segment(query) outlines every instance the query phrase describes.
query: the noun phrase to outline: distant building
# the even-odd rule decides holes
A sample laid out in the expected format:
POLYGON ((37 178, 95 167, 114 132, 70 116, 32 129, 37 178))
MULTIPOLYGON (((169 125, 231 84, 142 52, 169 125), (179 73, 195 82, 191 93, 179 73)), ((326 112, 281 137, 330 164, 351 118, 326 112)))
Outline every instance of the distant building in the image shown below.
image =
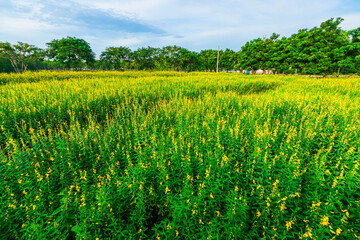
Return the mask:
POLYGON ((264 73, 265 74, 274 74, 275 68, 271 68, 273 69, 266 69, 264 73))

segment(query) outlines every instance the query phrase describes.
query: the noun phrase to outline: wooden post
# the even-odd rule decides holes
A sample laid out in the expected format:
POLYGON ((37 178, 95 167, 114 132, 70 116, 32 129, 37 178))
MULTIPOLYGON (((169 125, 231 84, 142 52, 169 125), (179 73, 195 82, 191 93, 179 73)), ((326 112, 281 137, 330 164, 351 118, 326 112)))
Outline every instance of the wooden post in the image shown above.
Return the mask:
POLYGON ((217 60, 217 66, 216 71, 218 74, 219 68, 219 45, 218 47, 217 60))

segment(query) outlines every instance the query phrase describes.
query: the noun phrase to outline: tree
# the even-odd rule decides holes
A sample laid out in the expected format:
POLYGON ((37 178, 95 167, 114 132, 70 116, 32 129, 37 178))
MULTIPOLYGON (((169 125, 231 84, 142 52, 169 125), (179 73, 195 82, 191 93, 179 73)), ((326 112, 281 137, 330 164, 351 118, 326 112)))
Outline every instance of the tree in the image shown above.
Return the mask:
POLYGON ((14 71, 14 69, 11 64, 10 61, 6 60, 8 59, 0 58, 0 73, 2 72, 9 73, 14 71))
POLYGON ((166 46, 161 49, 159 49, 159 52, 158 57, 156 63, 157 68, 160 70, 179 70, 179 59, 181 52, 181 48, 177 46, 166 46))
POLYGON ((125 70, 125 68, 130 65, 128 64, 131 62, 132 52, 129 48, 125 47, 109 47, 104 51, 102 52, 100 56, 100 60, 110 67, 112 69, 118 69, 125 70))
POLYGON ((241 49, 239 60, 240 68, 253 70, 258 69, 275 69, 280 72, 289 73, 320 74, 326 74, 339 73, 342 71, 349 73, 359 72, 360 48, 360 28, 349 31, 342 30, 339 26, 343 20, 342 18, 332 18, 320 24, 320 27, 315 27, 311 29, 302 29, 288 38, 279 39, 279 34, 273 34, 269 39, 255 39, 245 44, 241 49))
POLYGON ((85 40, 72 37, 68 37, 58 40, 54 40, 49 43, 47 43, 48 47, 48 55, 49 59, 55 60, 63 65, 67 69, 73 68, 77 69, 81 68, 85 66, 89 66, 95 62, 95 54, 92 50, 89 44, 85 40))
MULTIPOLYGON (((269 51, 269 58, 270 58, 269 62, 270 62, 267 67, 269 69, 275 69, 275 71, 280 72, 284 72, 288 70, 291 66, 292 65, 290 61, 289 55, 291 51, 291 49, 289 43, 289 39, 285 37, 284 37, 280 39, 276 39, 273 46, 272 47, 269 51)), ((297 70, 294 71, 297 72, 297 70)))
POLYGON ((217 50, 208 49, 206 50, 201 50, 199 56, 200 59, 203 67, 205 71, 216 71, 217 57, 217 50))
POLYGON ((219 66, 220 64, 220 69, 224 69, 228 71, 229 70, 234 70, 237 62, 237 56, 235 52, 236 51, 231 50, 227 48, 225 51, 222 51, 221 49, 219 56, 220 54, 219 66))
POLYGON ((179 68, 180 70, 184 70, 188 72, 201 69, 201 62, 198 53, 190 51, 184 48, 181 48, 180 52, 179 61, 179 68))
POLYGON ((18 43, 13 45, 7 42, 3 43, 4 42, 0 42, 0 58, 5 58, 9 60, 16 73, 22 73, 26 71, 29 65, 37 60, 38 60, 43 58, 44 54, 43 50, 27 43, 19 42, 18 43))
POLYGON ((198 68, 199 62, 198 56, 196 53, 192 52, 185 48, 183 48, 175 45, 173 46, 168 46, 164 47, 161 49, 159 49, 156 61, 155 63, 156 69, 161 70, 172 70, 181 71, 179 70, 191 71, 197 68, 198 68))
POLYGON ((134 51, 133 55, 134 61, 133 63, 134 65, 137 70, 146 70, 146 69, 150 70, 155 68, 155 64, 158 58, 159 50, 160 49, 150 47, 144 48, 146 47, 142 47, 135 51, 134 51))
POLYGON ((266 66, 266 62, 269 60, 266 57, 265 53, 267 49, 266 50, 265 40, 260 39, 262 38, 258 38, 246 43, 241 49, 240 60, 240 68, 254 71, 258 69, 264 69, 266 66))
POLYGON ((345 56, 339 64, 341 68, 346 70, 346 72, 356 73, 360 74, 360 27, 358 28, 347 32, 350 42, 347 46, 342 46, 341 51, 345 56))

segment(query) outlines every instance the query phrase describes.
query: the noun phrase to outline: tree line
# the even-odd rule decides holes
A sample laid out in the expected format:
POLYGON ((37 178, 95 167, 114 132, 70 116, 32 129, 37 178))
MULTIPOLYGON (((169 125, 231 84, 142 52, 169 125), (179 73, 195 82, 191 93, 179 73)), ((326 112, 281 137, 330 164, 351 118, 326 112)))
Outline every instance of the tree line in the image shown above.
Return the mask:
MULTIPOLYGON (((273 34, 268 38, 259 38, 249 41, 238 52, 228 49, 219 51, 219 71, 238 70, 253 72, 259 69, 267 69, 274 72, 289 74, 343 74, 360 73, 360 27, 354 30, 346 31, 339 26, 343 20, 342 18, 332 18, 311 29, 302 29, 289 37, 280 38, 279 34, 273 34)), ((20 42, 13 44, 6 42, 0 42, 0 72, 9 72, 14 71, 20 73, 29 69, 33 70, 52 69, 70 69, 117 70, 163 70, 186 71, 216 71, 218 50, 207 49, 196 52, 177 46, 166 46, 161 48, 143 47, 133 51, 129 48, 124 46, 106 48, 101 54, 99 59, 95 60, 95 55, 90 46, 85 40, 71 37, 50 41, 45 50, 29 44, 20 42)))

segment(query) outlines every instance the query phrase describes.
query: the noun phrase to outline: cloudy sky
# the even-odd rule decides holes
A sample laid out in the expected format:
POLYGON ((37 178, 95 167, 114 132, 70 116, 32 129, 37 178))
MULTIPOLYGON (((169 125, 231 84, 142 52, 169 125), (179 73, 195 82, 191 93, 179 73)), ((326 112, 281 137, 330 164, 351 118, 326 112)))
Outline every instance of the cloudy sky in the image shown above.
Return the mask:
POLYGON ((98 56, 107 46, 127 46, 134 50, 144 46, 160 47, 168 45, 178 45, 197 52, 203 49, 216 49, 219 44, 222 50, 228 48, 238 51, 247 41, 258 37, 269 36, 274 32, 287 37, 303 28, 311 28, 330 18, 341 17, 345 19, 341 26, 345 30, 360 27, 360 0, 217 0, 125 0, 9 0, 0 0, 0 41, 8 41, 12 43, 19 41, 26 42, 44 48, 47 42, 69 36, 82 38, 89 42, 98 56))

